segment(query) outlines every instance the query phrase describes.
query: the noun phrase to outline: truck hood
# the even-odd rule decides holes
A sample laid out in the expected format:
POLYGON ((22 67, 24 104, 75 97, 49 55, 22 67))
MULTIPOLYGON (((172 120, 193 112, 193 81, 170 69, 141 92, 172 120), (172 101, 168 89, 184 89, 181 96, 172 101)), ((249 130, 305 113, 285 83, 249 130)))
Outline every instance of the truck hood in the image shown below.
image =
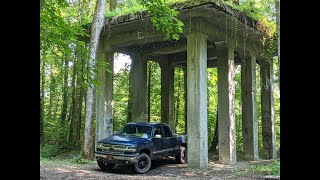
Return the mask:
POLYGON ((151 140, 149 140, 145 138, 136 137, 136 136, 118 135, 113 135, 109 137, 99 141, 98 143, 110 144, 121 145, 126 145, 133 146, 135 145, 147 143, 147 142, 151 140))

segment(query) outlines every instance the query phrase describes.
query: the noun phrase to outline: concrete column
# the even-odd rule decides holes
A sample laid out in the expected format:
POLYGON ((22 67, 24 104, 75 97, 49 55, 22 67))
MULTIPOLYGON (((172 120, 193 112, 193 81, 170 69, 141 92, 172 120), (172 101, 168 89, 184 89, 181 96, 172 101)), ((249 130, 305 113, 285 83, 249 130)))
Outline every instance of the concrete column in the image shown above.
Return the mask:
POLYGON ((174 112, 174 68, 170 66, 170 65, 169 61, 164 61, 160 63, 161 71, 161 122, 166 123, 169 125, 173 133, 175 132, 174 112))
POLYGON ((132 104, 131 109, 131 114, 132 122, 148 122, 147 115, 148 115, 147 110, 147 65, 146 61, 141 58, 139 53, 135 52, 131 54, 132 63, 131 64, 131 78, 132 82, 130 83, 132 87, 131 90, 131 96, 132 94, 131 100, 132 104))
POLYGON ((203 34, 199 32, 193 32, 187 35, 187 77, 188 75, 187 84, 187 89, 188 93, 187 102, 188 109, 187 116, 187 122, 189 126, 187 127, 188 141, 188 166, 192 168, 206 169, 208 165, 208 151, 207 108, 207 35, 203 34))
POLYGON ((257 118, 256 95, 256 59, 253 55, 252 57, 248 57, 244 59, 242 59, 241 64, 241 82, 242 114, 242 124, 243 146, 244 158, 248 160, 259 160, 258 145, 258 127, 257 118))
POLYGON ((111 136, 113 133, 113 66, 114 58, 113 60, 114 52, 110 51, 106 49, 106 44, 102 41, 101 41, 98 52, 97 57, 98 65, 102 63, 107 63, 107 69, 99 65, 96 78, 99 83, 96 87, 96 94, 95 92, 96 98, 96 139, 95 137, 96 142, 107 137, 111 136))
POLYGON ((217 50, 217 58, 218 80, 218 119, 219 147, 219 161, 225 164, 234 164, 236 161, 236 141, 235 118, 235 106, 234 101, 235 103, 234 70, 234 49, 225 47, 217 50))
POLYGON ((262 126, 263 146, 263 156, 265 159, 269 159, 276 158, 276 143, 275 122, 274 106, 273 87, 273 65, 272 61, 270 62, 265 63, 267 64, 261 64, 260 66, 261 84, 261 99, 262 121, 262 126))

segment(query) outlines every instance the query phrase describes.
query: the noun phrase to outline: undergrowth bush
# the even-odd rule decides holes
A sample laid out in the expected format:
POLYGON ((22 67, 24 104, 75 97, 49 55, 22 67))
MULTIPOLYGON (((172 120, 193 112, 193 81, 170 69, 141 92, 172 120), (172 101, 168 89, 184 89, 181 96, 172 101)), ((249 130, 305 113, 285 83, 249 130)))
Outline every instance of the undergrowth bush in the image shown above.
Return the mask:
POLYGON ((280 176, 280 160, 277 160, 269 164, 265 165, 253 165, 251 166, 251 170, 254 172, 258 172, 268 175, 273 175, 280 176))
POLYGON ((57 145, 40 145, 40 158, 51 158, 57 156, 59 153, 60 147, 57 145))

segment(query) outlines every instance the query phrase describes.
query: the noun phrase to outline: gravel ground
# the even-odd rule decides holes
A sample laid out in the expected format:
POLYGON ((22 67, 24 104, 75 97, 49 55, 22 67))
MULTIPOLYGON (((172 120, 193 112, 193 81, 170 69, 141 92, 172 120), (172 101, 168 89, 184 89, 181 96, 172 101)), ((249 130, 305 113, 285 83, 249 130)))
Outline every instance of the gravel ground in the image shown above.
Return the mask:
POLYGON ((109 171, 103 171, 98 167, 96 163, 90 163, 77 166, 66 164, 59 164, 48 161, 46 162, 40 162, 40 179, 110 179, 114 180, 127 179, 155 179, 159 180, 168 179, 201 179, 205 180, 226 179, 262 179, 266 174, 253 173, 249 171, 251 165, 256 164, 264 164, 269 162, 267 161, 242 161, 238 162, 234 165, 224 165, 217 162, 209 162, 208 170, 204 171, 194 170, 187 168, 187 164, 175 164, 173 159, 167 159, 153 162, 150 170, 145 174, 136 174, 131 166, 121 166, 117 165, 113 170, 109 171))

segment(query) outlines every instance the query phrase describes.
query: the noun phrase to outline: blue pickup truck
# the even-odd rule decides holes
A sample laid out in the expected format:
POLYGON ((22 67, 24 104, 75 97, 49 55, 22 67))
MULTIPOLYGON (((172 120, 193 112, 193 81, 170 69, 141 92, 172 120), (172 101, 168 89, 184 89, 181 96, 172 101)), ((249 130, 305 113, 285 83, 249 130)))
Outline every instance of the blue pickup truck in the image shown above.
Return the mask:
POLYGON ((159 159, 163 157, 174 156, 176 159, 177 163, 187 163, 187 148, 186 137, 183 135, 173 135, 168 125, 163 123, 136 123, 132 122, 126 124, 122 130, 115 134, 98 142, 96 147, 95 156, 99 167, 104 170, 110 170, 117 164, 125 164, 132 165, 137 173, 145 173, 151 168, 151 160, 159 159))

